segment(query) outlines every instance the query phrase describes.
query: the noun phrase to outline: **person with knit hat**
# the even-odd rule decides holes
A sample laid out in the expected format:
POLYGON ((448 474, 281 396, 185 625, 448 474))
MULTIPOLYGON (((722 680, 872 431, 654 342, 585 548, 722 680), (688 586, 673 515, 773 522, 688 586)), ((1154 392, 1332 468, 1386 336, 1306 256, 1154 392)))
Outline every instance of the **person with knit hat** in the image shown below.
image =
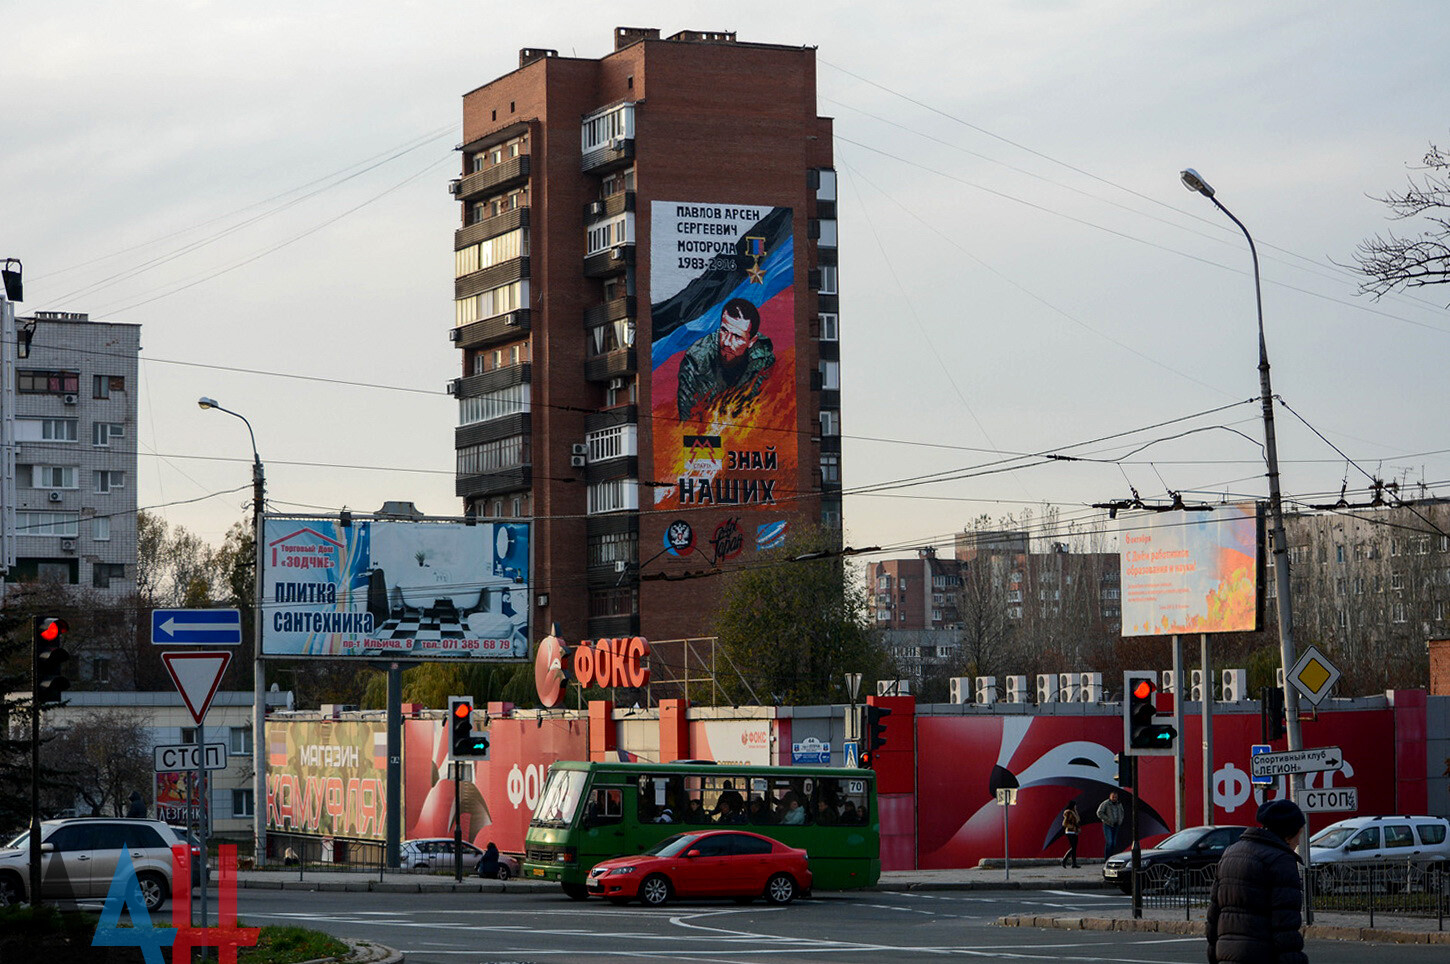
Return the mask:
POLYGON ((1208 961, 1214 964, 1307 964, 1301 928, 1302 887, 1296 848, 1307 821, 1301 809, 1291 800, 1277 799, 1264 803, 1257 811, 1258 827, 1248 829, 1221 857, 1212 889, 1207 917, 1208 961))

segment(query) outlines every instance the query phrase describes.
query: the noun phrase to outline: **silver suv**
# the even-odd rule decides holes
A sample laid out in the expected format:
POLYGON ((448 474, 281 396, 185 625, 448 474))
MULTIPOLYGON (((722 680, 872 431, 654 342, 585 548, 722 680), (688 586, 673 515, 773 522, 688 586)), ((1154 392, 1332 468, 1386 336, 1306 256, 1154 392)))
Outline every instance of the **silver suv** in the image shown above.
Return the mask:
POLYGON ((1355 867, 1386 864, 1417 865, 1434 874, 1450 871, 1450 822, 1439 816, 1405 816, 1353 817, 1331 825, 1313 836, 1310 841, 1311 864, 1315 869, 1317 886, 1326 893, 1335 885, 1337 873, 1352 873, 1355 867))
MULTIPOLYGON (((184 842, 166 823, 154 820, 117 818, 73 818, 41 822, 41 897, 45 899, 99 900, 106 897, 123 851, 129 851, 146 906, 152 912, 162 907, 172 891, 172 846, 184 842)), ((28 900, 29 880, 29 834, 27 830, 0 848, 0 907, 28 900)))

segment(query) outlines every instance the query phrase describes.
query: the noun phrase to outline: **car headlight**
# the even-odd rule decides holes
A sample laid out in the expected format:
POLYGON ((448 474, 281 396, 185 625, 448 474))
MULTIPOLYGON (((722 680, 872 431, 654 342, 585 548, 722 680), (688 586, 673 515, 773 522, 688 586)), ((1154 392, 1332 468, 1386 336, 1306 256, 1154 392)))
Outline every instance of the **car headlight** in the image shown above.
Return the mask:
POLYGON ((631 874, 635 872, 636 868, 632 866, 625 866, 610 869, 610 875, 620 875, 631 874))

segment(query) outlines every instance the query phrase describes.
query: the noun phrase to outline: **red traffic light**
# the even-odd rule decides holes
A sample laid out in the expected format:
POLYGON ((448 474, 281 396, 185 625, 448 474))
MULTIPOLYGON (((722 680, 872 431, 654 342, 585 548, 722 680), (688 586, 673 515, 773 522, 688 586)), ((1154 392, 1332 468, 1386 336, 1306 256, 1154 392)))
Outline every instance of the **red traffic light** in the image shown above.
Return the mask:
POLYGON ((1140 700, 1145 700, 1150 698, 1154 693, 1156 689, 1155 685, 1150 681, 1146 679, 1141 679, 1136 682, 1133 691, 1133 697, 1140 700))
POLYGON ((39 633, 40 639, 51 644, 68 632, 68 624, 64 619, 54 618, 47 618, 42 621, 39 633))
POLYGON ((472 716, 472 704, 464 702, 458 702, 453 705, 452 711, 454 716, 464 720, 472 716))

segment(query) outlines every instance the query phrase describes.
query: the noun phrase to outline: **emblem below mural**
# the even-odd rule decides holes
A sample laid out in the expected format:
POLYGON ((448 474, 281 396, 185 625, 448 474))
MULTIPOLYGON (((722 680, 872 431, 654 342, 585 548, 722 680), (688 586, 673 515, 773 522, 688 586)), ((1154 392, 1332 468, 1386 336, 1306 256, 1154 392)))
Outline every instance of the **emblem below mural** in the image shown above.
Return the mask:
POLYGON ((529 648, 529 604, 530 528, 523 522, 478 523, 411 521, 352 521, 346 525, 336 519, 267 518, 263 551, 263 653, 270 657, 378 657, 434 659, 526 660, 529 648))
POLYGON ((673 557, 690 557, 714 567, 751 549, 762 551, 778 547, 788 538, 785 519, 760 520, 755 511, 781 511, 795 500, 798 469, 793 214, 790 208, 719 203, 654 201, 651 210, 650 291, 652 318, 651 377, 655 477, 672 483, 655 489, 655 509, 691 513, 668 524, 663 547, 673 557))

